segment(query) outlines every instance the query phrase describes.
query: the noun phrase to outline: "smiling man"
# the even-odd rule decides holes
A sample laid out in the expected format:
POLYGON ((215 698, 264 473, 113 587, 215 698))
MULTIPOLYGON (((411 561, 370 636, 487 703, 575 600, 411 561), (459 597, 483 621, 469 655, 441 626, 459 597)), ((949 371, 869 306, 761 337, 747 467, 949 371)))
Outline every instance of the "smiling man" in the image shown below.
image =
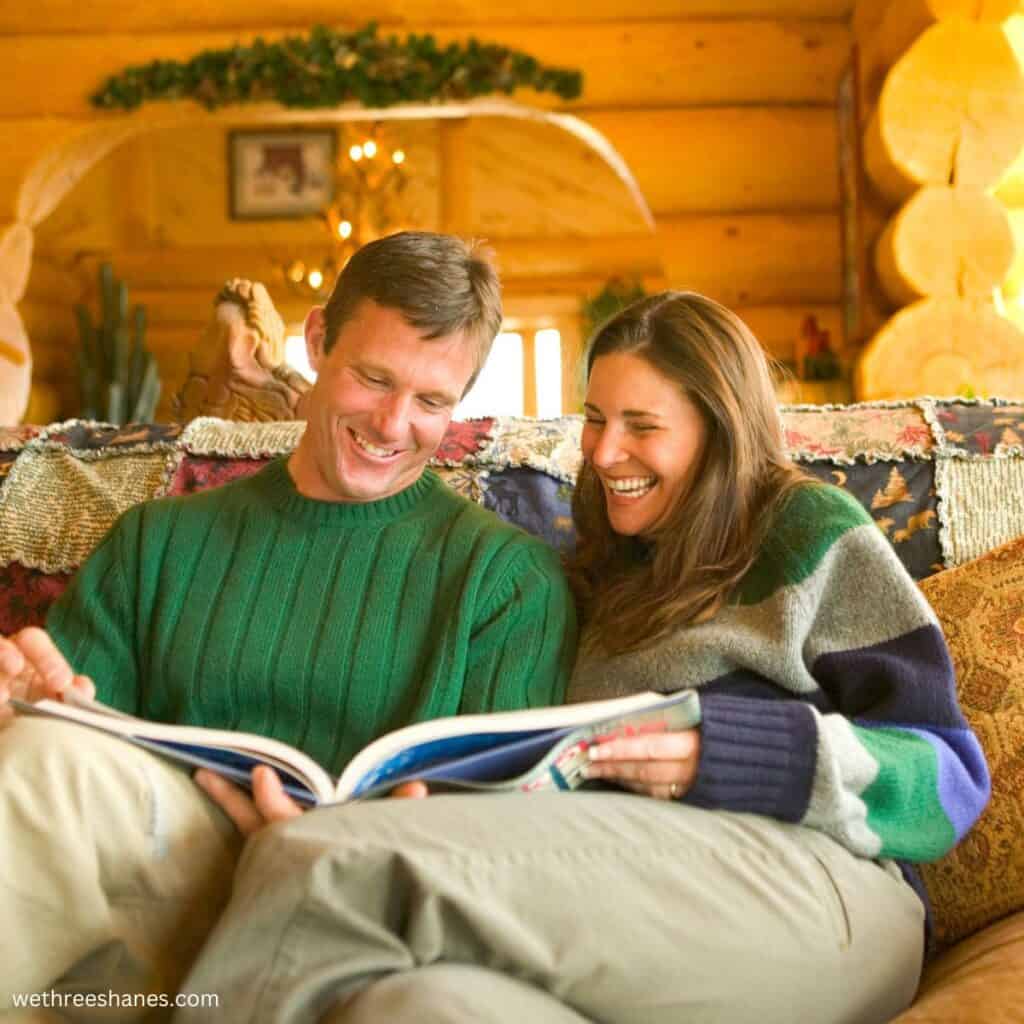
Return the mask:
MULTIPOLYGON (((556 553, 448 489, 427 467, 461 398, 476 377, 502 320, 495 270, 470 246, 450 236, 405 232, 368 245, 351 258, 325 308, 311 310, 305 326, 309 357, 319 376, 307 398, 307 429, 291 457, 219 489, 137 505, 119 520, 52 611, 45 632, 32 629, 0 642, 0 706, 11 693, 35 698, 78 685, 118 708, 153 719, 256 732, 293 743, 333 772, 380 733, 427 717, 559 703, 574 652, 576 620, 556 553)), ((7 936, 0 964, 0 996, 44 990, 172 992, 228 897, 241 833, 298 812, 269 771, 254 780, 254 800, 212 775, 190 775, 138 749, 58 723, 20 718, 0 733, 0 934, 7 936)), ((132 1019, 120 1005, 110 1019, 132 1019)))

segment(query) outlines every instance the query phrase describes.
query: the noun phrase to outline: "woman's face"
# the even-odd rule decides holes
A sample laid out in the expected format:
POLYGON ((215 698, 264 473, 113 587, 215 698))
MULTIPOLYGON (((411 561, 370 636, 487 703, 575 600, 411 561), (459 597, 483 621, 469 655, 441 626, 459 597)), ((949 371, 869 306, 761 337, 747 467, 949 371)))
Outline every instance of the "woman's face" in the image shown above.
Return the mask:
POLYGON ((601 481, 611 527, 620 535, 650 537, 663 525, 687 492, 706 443, 707 427, 697 407, 681 389, 640 356, 626 353, 613 353, 595 359, 588 383, 582 444, 583 455, 601 481))

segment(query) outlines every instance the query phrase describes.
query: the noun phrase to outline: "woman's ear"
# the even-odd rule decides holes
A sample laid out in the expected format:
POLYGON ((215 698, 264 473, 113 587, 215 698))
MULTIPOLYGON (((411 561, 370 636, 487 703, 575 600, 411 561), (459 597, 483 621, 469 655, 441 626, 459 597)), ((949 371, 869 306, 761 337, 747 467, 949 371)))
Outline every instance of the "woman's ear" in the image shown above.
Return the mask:
POLYGON ((307 356, 310 366, 315 372, 319 373, 321 363, 325 355, 324 345, 326 340, 326 319, 324 306, 316 306, 311 309, 306 318, 304 325, 304 332, 307 356))

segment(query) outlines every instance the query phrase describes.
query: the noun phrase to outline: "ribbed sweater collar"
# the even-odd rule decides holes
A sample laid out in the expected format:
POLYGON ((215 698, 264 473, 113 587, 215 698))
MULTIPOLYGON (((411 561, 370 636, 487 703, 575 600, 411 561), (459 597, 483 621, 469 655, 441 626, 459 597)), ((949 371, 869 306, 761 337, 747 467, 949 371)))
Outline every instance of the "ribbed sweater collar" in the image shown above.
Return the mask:
POLYGON ((365 525, 384 525, 397 519, 427 500, 442 486, 439 478, 427 469, 416 482, 394 495, 372 502, 331 502, 308 498, 298 492, 287 468, 287 456, 274 460, 251 479, 253 483, 271 504, 290 520, 313 526, 341 527, 365 525))

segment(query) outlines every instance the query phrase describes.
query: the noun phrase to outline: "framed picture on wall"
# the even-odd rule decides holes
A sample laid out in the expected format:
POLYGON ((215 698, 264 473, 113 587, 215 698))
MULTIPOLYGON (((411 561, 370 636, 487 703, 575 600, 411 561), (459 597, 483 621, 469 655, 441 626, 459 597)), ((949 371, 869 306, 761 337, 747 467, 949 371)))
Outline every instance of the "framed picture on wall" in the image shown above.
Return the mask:
POLYGON ((849 61, 839 79, 836 106, 837 118, 840 230, 842 326, 844 347, 848 352, 861 344, 866 335, 865 308, 867 282, 867 255, 863 219, 863 208, 865 187, 862 164, 859 65, 859 51, 853 46, 849 61))
POLYGON ((305 217, 318 212, 333 200, 336 133, 332 130, 257 131, 230 131, 228 138, 229 194, 229 212, 232 219, 291 219, 305 217))

